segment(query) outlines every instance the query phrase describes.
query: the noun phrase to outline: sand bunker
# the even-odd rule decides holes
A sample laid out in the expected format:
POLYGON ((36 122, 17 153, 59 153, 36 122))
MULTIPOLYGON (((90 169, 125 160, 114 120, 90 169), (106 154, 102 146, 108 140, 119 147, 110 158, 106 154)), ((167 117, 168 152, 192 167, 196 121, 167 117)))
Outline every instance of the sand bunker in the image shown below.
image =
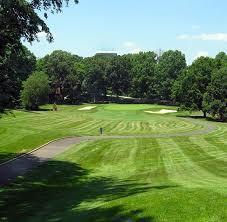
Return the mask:
POLYGON ((161 109, 160 111, 143 111, 147 113, 158 114, 164 114, 171 113, 175 113, 178 111, 174 110, 161 109))
POLYGON ((91 110, 97 107, 95 106, 86 106, 88 107, 84 107, 77 110, 83 111, 87 110, 91 110))

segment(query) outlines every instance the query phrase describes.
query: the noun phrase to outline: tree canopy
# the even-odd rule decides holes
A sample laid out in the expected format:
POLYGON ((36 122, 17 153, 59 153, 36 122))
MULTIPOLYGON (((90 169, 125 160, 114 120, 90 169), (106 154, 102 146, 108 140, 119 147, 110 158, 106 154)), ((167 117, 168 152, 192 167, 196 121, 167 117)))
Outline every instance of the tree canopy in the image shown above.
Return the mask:
POLYGON ((33 74, 29 76, 29 77, 23 84, 23 89, 21 92, 21 100, 24 107, 29 110, 37 110, 41 104, 42 105, 45 104, 48 100, 49 90, 50 92, 48 76, 45 73, 41 72, 34 72, 33 74))
POLYGON ((211 81, 207 89, 207 91, 204 95, 203 100, 203 109, 204 109, 213 116, 217 116, 219 120, 223 121, 227 119, 227 67, 224 67, 219 70, 217 70, 213 73, 211 77, 211 81))
POLYGON ((130 63, 127 57, 122 57, 118 56, 113 58, 108 66, 107 65, 106 72, 106 76, 108 83, 109 89, 112 93, 113 94, 118 96, 123 94, 128 93, 130 86, 130 71, 131 71, 130 67, 130 63))
POLYGON ((211 75, 215 68, 216 68, 215 64, 214 59, 207 57, 200 57, 194 61, 192 65, 185 69, 175 82, 172 88, 172 94, 174 99, 181 104, 182 107, 187 109, 194 110, 201 110, 204 112, 204 116, 206 116, 206 111, 204 110, 202 105, 203 101, 203 97, 211 80, 211 75))
POLYGON ((171 90, 174 83, 174 82, 186 67, 186 62, 185 55, 180 52, 181 51, 175 50, 177 51, 170 50, 165 52, 164 52, 160 58, 157 67, 157 71, 159 80, 158 85, 158 94, 160 99, 166 100, 170 100, 171 98, 171 90))
MULTIPOLYGON (((64 6, 68 4, 69 0, 33 0, 29 1, 25 0, 0 0, 0 67, 0 110, 13 105, 15 100, 14 79, 14 69, 13 71, 10 65, 10 61, 16 56, 20 57, 20 52, 23 48, 21 41, 23 39, 29 42, 33 42, 34 40, 38 40, 38 34, 42 32, 46 33, 46 37, 49 42, 53 41, 53 37, 45 21, 48 16, 48 12, 52 13, 56 12, 60 12, 64 6), (37 14, 37 10, 42 11, 44 16, 42 18, 37 14)), ((76 0, 75 3, 79 3, 76 0)))
POLYGON ((155 66, 156 68, 157 59, 156 61, 157 55, 153 52, 148 52, 146 53, 142 52, 138 53, 140 54, 129 55, 129 57, 131 61, 131 69, 132 85, 133 91, 131 91, 131 93, 133 97, 142 98, 155 98, 157 94, 157 90, 155 87, 156 79, 155 66))

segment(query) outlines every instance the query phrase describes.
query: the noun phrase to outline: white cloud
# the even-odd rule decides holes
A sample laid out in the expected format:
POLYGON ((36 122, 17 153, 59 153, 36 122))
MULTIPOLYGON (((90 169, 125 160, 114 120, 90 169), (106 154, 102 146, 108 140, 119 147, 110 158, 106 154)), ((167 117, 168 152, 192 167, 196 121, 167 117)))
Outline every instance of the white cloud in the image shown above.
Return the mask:
POLYGON ((227 33, 216 33, 214 34, 203 34, 199 36, 200 39, 206 41, 206 40, 215 41, 227 41, 227 33))
POLYGON ((202 34, 198 36, 195 36, 196 38, 197 39, 205 41, 227 41, 227 33, 215 33, 213 34, 202 34))
POLYGON ((131 54, 135 54, 140 52, 144 50, 138 46, 135 42, 129 41, 127 41, 123 43, 123 50, 120 51, 122 51, 121 54, 126 54, 130 53, 131 54))
POLYGON ((194 40, 211 41, 227 41, 227 33, 217 33, 209 34, 203 33, 205 34, 195 35, 190 35, 184 34, 177 36, 177 39, 182 40, 194 40))
POLYGON ((129 48, 133 48, 137 45, 133 42, 129 41, 125 42, 123 44, 124 47, 129 48))
POLYGON ((186 34, 180 34, 182 35, 178 35, 177 38, 177 39, 181 40, 185 40, 190 39, 190 36, 186 34))
POLYGON ((197 30, 201 28, 199 25, 193 25, 192 28, 193 30, 197 30))
POLYGON ((206 57, 210 54, 206 51, 198 51, 196 55, 193 60, 194 60, 198 58, 203 56, 206 57))

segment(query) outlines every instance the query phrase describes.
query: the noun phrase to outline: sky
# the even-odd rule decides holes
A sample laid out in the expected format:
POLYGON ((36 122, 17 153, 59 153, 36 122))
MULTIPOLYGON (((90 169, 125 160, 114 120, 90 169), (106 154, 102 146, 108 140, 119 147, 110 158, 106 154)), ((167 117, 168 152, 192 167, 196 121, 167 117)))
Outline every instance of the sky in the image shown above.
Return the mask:
POLYGON ((48 43, 45 39, 44 33, 39 33, 40 41, 30 44, 25 42, 25 45, 38 57, 42 57, 50 53, 55 50, 65 50, 84 57, 93 56, 96 52, 105 51, 114 51, 119 54, 134 53, 141 51, 157 51, 160 49, 164 51, 171 49, 174 50, 180 50, 184 53, 189 64, 195 59, 200 56, 209 56, 214 57, 218 52, 222 51, 227 52, 227 0, 81 0, 78 5, 73 4, 73 0, 71 0, 69 7, 64 8, 62 13, 54 14, 50 14, 46 22, 54 36, 54 43, 48 43))

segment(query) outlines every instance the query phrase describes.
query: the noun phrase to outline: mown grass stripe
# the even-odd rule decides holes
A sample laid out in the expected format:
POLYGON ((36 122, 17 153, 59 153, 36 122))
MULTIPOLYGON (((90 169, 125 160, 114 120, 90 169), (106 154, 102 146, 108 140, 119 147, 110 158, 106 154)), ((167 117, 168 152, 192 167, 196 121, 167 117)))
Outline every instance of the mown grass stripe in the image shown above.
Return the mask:
POLYGON ((225 161, 218 159, 210 155, 203 149, 201 144, 200 143, 198 144, 194 142, 189 138, 184 138, 183 140, 178 138, 174 138, 173 140, 176 141, 177 144, 179 144, 183 152, 193 161, 197 164, 202 167, 206 170, 214 174, 215 175, 222 177, 227 178, 227 165, 225 161))

